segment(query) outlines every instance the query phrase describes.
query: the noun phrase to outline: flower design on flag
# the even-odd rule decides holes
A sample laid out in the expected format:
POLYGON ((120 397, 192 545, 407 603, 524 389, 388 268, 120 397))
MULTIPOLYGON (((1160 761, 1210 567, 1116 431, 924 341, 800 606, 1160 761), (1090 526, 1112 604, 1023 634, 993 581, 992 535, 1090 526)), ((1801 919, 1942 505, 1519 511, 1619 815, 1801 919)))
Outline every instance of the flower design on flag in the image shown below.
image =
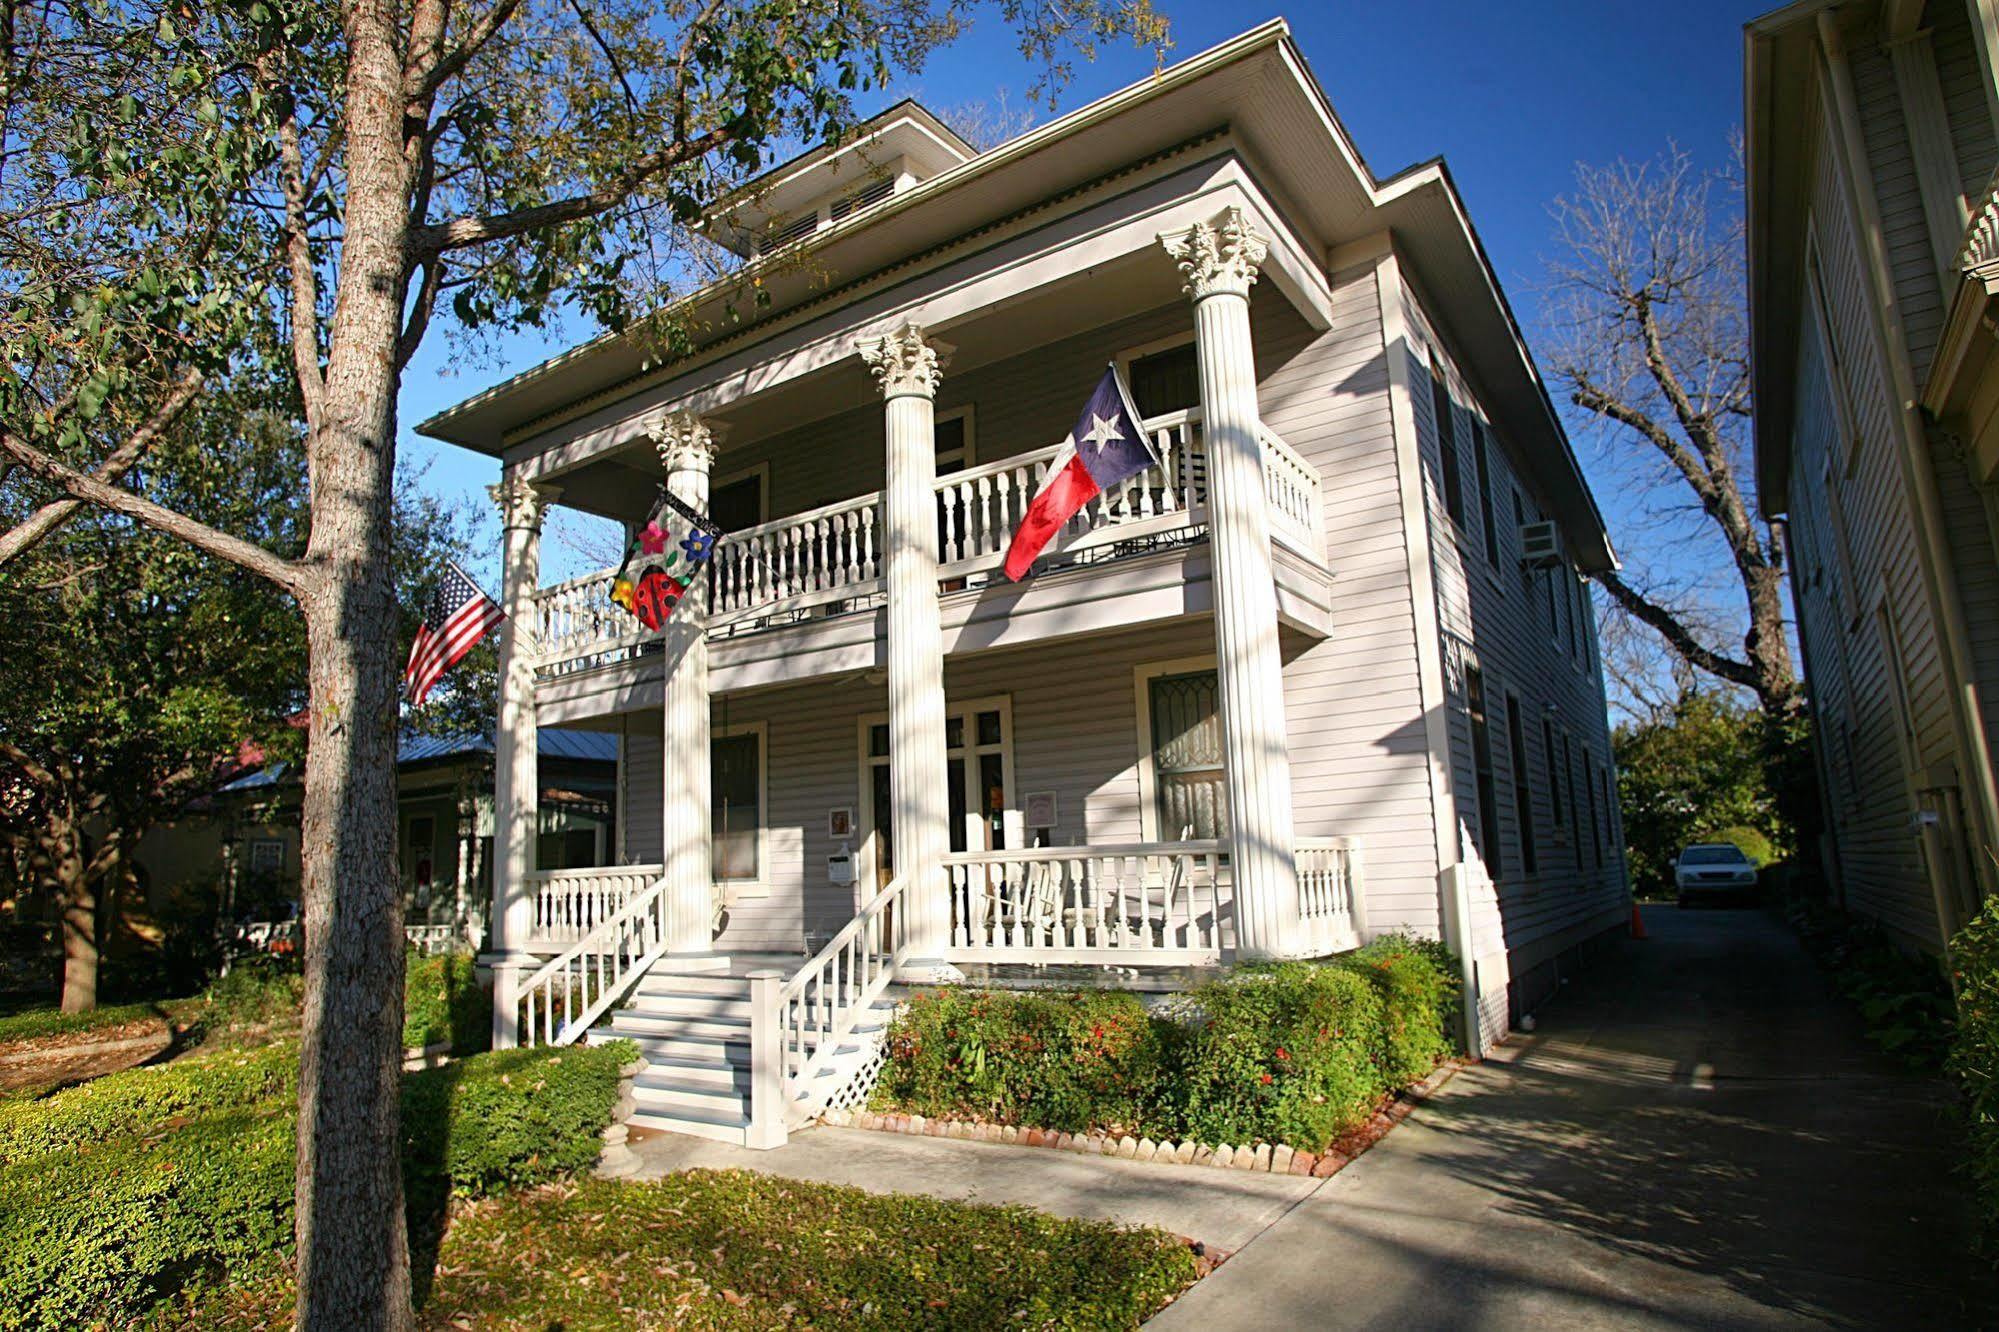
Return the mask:
POLYGON ((630 611, 635 610, 635 586, 629 579, 620 578, 614 581, 610 595, 612 601, 630 611))
POLYGON ((681 541, 680 547, 691 563, 699 564, 710 558, 716 538, 710 533, 697 529, 690 532, 689 536, 681 541))
POLYGON ((642 551, 648 555, 657 555, 664 551, 670 538, 670 533, 663 529, 655 522, 650 522, 639 535, 638 540, 642 551))

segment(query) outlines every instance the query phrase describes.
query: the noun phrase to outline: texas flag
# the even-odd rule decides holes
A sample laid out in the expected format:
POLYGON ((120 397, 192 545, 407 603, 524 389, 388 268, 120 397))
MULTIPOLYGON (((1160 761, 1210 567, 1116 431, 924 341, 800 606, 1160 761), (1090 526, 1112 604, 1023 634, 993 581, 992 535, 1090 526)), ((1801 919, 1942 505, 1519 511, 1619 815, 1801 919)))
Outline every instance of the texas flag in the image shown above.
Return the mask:
POLYGON ((1065 523, 1092 499, 1159 461, 1140 426, 1140 417, 1114 365, 1107 369, 1028 507, 1009 547, 1003 570, 1011 580, 1020 581, 1037 556, 1065 523))

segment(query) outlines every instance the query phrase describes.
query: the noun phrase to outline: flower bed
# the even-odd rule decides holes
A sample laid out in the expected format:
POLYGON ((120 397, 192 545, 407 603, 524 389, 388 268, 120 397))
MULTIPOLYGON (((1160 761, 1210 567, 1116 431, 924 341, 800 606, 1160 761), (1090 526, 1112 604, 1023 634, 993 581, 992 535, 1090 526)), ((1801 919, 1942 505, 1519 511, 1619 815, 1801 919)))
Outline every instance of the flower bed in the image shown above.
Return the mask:
POLYGON ((890 1030, 887 1061, 870 1103, 870 1110, 1108 1137, 1287 1147, 1316 1154, 1372 1118, 1388 1093, 1422 1079, 1451 1052, 1451 1025, 1456 1003, 1456 966, 1439 945, 1391 935, 1331 962, 1248 965, 1191 993, 1192 1021, 1147 1013, 1135 995, 1119 992, 1051 993, 946 989, 917 995, 890 1030))

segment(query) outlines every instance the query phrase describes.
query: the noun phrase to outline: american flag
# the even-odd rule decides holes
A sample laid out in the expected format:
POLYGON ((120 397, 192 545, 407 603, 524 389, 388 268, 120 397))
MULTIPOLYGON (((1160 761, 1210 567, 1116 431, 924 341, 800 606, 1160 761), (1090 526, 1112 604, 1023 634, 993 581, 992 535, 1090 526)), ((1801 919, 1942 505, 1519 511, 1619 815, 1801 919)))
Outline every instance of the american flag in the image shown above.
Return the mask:
POLYGON ((455 563, 449 563, 431 598, 413 642, 404 678, 411 704, 421 705, 439 678, 506 617, 502 611, 455 563))

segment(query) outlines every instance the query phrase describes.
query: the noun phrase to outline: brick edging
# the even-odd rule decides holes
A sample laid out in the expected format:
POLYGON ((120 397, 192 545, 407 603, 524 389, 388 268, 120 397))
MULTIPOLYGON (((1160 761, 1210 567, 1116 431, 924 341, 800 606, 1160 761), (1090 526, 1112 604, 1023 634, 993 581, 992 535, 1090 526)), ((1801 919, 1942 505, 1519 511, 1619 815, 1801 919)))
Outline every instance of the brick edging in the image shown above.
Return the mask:
POLYGON ((1449 1080, 1465 1063, 1453 1060, 1441 1065, 1423 1080, 1395 1094, 1360 1128, 1342 1137, 1336 1146, 1322 1153, 1299 1151, 1283 1144, 1214 1145, 1092 1133, 1079 1134, 966 1121, 931 1119, 921 1115, 840 1110, 824 1112, 818 1122, 837 1127, 988 1143, 993 1145, 1048 1149, 1163 1165, 1203 1167, 1324 1178, 1332 1176, 1369 1148, 1449 1080))

